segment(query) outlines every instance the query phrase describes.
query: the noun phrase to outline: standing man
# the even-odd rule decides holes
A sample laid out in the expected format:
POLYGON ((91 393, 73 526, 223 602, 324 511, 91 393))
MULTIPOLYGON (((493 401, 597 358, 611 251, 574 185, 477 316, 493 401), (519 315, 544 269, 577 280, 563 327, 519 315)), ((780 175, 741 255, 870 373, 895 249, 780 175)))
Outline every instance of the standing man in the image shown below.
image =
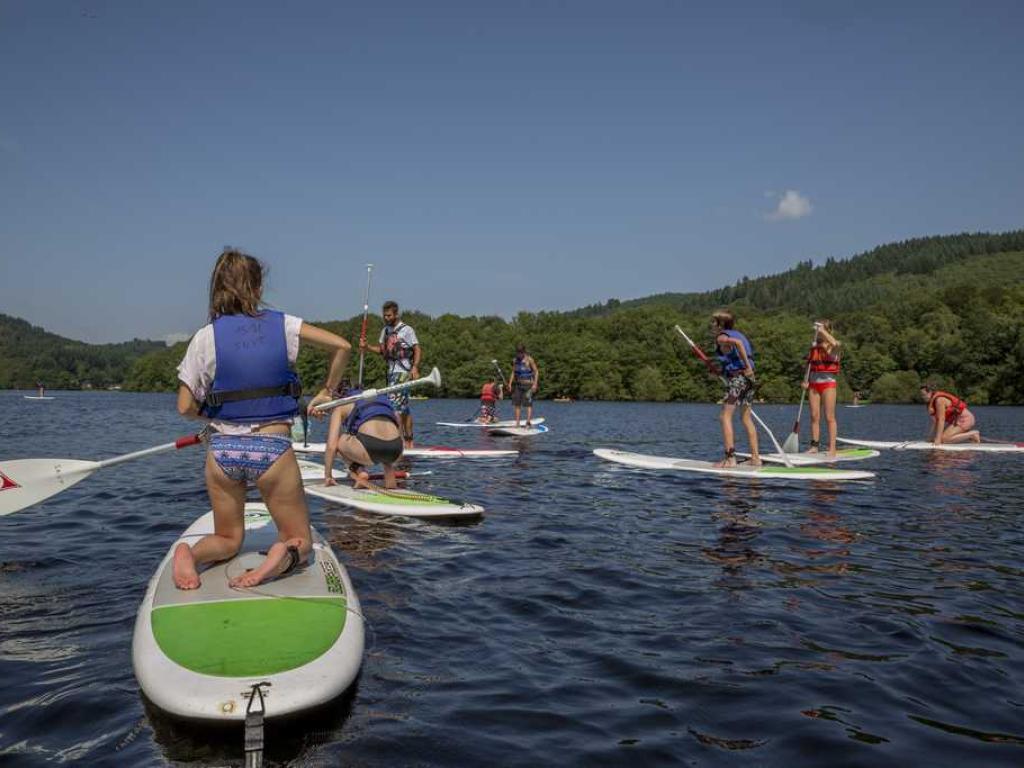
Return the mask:
POLYGON ((516 356, 512 365, 512 383, 511 396, 514 409, 514 416, 516 428, 520 423, 521 406, 525 405, 527 409, 526 426, 532 427, 533 397, 537 391, 539 383, 539 371, 535 361, 526 351, 524 343, 518 343, 516 350, 516 356))
MULTIPOLYGON (((382 355, 387 365, 387 385, 391 386, 421 377, 419 371, 421 351, 414 329, 400 320, 399 305, 394 301, 389 300, 382 305, 382 316, 384 324, 378 345, 366 345, 365 348, 382 355)), ((410 410, 408 389, 389 394, 391 404, 399 418, 405 448, 412 448, 414 443, 413 422, 410 410)))

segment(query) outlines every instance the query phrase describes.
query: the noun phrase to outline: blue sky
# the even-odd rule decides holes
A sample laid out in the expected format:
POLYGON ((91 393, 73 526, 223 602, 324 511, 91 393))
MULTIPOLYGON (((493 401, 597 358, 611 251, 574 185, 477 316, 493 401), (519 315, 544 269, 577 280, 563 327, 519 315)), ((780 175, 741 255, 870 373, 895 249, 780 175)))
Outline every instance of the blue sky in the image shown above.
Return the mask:
POLYGON ((232 243, 262 258, 271 266, 269 301, 308 320, 348 317, 361 311, 366 261, 375 263, 372 304, 390 298, 430 313, 513 315, 520 310, 568 309, 607 299, 719 287, 741 277, 781 271, 801 260, 846 257, 883 243, 923 235, 1024 226, 1024 100, 1022 96, 1024 3, 699 3, 646 1, 477 2, 14 2, 0 1, 0 310, 75 339, 98 342, 191 333, 204 322, 208 273, 221 246, 232 243))

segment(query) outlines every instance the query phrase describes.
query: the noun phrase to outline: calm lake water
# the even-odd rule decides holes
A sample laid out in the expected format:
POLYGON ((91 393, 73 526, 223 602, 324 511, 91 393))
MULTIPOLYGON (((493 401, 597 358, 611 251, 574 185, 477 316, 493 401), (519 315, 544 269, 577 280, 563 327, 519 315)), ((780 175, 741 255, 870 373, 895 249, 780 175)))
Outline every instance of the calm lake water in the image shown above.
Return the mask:
MULTIPOLYGON (((855 465, 879 472, 873 482, 842 485, 771 485, 633 470, 600 461, 590 451, 602 446, 679 456, 716 458, 720 450, 715 406, 673 404, 539 404, 552 432, 519 442, 432 425, 471 416, 474 401, 414 401, 420 444, 522 447, 517 461, 420 461, 415 467, 434 471, 416 487, 486 505, 487 515, 475 524, 451 525, 355 514, 311 498, 312 517, 349 569, 369 624, 362 673, 351 693, 317 717, 268 730, 267 764, 387 766, 690 765, 795 766, 845 765, 1024 766, 1024 532, 1024 456, 935 455, 901 451, 855 465)), ((202 451, 195 448, 107 469, 42 504, 0 520, 0 761, 4 765, 237 765, 242 763, 242 731, 220 732, 177 723, 146 708, 131 670, 131 628, 147 582, 176 535, 208 508, 201 472, 202 451)), ((35 457, 102 458, 168 441, 189 431, 168 395, 54 392, 54 402, 27 401, 20 393, 0 392, 0 459, 35 457)), ((926 428, 923 407, 873 406, 840 410, 842 435, 881 439, 918 438, 926 428)), ((1024 408, 977 408, 980 424, 990 437, 1024 439, 1024 408)), ((784 440, 795 415, 794 407, 760 406, 760 413, 784 440)))

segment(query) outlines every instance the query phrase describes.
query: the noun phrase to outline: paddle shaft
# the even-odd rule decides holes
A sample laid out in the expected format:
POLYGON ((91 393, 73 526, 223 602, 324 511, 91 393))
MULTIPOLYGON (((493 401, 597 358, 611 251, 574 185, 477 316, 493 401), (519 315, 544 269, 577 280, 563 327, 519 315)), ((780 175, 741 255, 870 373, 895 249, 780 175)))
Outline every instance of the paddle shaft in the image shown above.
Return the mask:
POLYGON ((197 444, 202 441, 200 434, 189 435, 174 441, 150 448, 114 457, 97 462, 95 468, 97 469, 122 463, 155 454, 179 449, 197 444))
POLYGON ((392 393, 423 384, 431 384, 436 386, 440 385, 440 373, 435 367, 429 376, 377 389, 368 389, 358 394, 337 399, 319 405, 313 410, 320 411, 325 411, 361 400, 374 398, 380 395, 392 393))
POLYGON ((498 373, 501 381, 504 388, 508 389, 507 383, 502 370, 496 359, 491 361, 498 373))
POLYGON ((367 263, 367 279, 366 288, 364 294, 364 312, 360 335, 360 349, 358 373, 358 386, 362 386, 363 380, 365 352, 364 347, 366 340, 366 336, 368 319, 370 282, 373 265, 367 263))
MULTIPOLYGON (((799 427, 802 414, 802 410, 807 392, 807 387, 802 387, 801 397, 798 409, 798 414, 793 429, 793 433, 799 435, 799 427)), ((811 366, 811 362, 809 358, 803 379, 803 383, 806 384, 809 382, 809 377, 811 366)), ((816 329, 814 339, 812 342, 812 349, 818 338, 817 330, 816 329)))

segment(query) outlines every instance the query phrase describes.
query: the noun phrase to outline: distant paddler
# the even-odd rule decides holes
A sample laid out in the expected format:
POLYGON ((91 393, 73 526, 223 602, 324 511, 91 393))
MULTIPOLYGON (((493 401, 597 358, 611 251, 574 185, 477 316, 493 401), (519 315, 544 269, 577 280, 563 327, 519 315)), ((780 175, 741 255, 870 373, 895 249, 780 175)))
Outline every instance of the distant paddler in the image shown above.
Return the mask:
POLYGON ((832 325, 830 320, 822 319, 814 322, 815 338, 807 359, 807 376, 802 385, 808 392, 811 423, 811 440, 808 453, 818 453, 820 446, 821 414, 823 405, 829 432, 828 456, 832 458, 836 457, 836 441, 838 434, 836 414, 837 379, 840 369, 840 343, 832 334, 832 325))
POLYGON ((520 427, 521 409, 525 404, 527 410, 526 419, 526 427, 532 427, 533 399, 539 387, 539 369, 535 360, 527 352, 525 344, 519 343, 516 349, 516 355, 512 364, 512 377, 511 398, 513 403, 515 426, 520 427))
POLYGON ((927 404, 928 412, 932 422, 930 440, 936 445, 970 442, 978 443, 982 441, 980 430, 974 429, 975 418, 965 401, 954 394, 936 389, 931 383, 925 382, 920 387, 921 397, 927 404))
POLYGON ((36 385, 38 391, 37 396, 41 398, 44 397, 45 391, 45 385, 37 380, 36 385))
MULTIPOLYGON (((391 386, 420 378, 419 369, 422 353, 415 331, 412 327, 401 321, 399 305, 394 301, 385 301, 382 307, 383 328, 377 345, 366 344, 363 338, 360 342, 360 349, 367 349, 383 356, 387 366, 387 384, 391 386)), ((390 395, 391 404, 398 415, 406 448, 414 448, 413 420, 410 409, 408 390, 401 390, 390 395)))

